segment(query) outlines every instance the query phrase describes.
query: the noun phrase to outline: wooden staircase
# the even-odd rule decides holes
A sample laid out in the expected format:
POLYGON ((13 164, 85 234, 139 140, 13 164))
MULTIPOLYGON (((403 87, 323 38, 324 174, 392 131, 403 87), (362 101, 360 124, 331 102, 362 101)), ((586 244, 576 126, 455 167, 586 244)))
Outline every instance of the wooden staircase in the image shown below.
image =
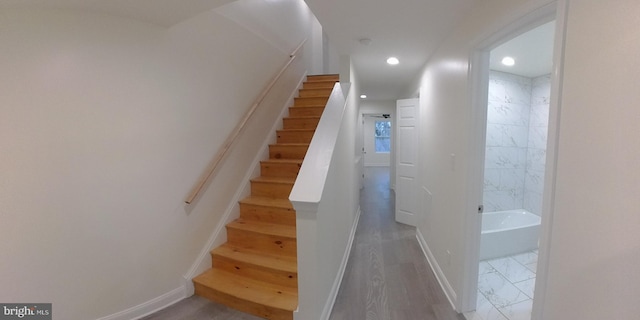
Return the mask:
POLYGON ((333 87, 338 79, 338 75, 317 75, 308 77, 289 111, 289 116, 283 119, 283 129, 277 131, 277 143, 269 146, 269 159, 261 162, 261 176, 251 180, 251 195, 240 201, 240 218, 226 225, 227 242, 211 251, 212 261, 212 268, 193 279, 196 294, 238 310, 268 319, 293 319, 293 312, 298 306, 297 272, 296 219, 294 209, 288 198, 311 140, 333 87))

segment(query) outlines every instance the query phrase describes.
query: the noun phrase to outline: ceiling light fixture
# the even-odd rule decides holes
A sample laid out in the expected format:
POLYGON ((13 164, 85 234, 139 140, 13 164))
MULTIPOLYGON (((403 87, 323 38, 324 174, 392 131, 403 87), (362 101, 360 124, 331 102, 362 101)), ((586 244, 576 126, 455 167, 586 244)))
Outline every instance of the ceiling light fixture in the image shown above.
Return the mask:
POLYGON ((386 61, 387 63, 391 65, 395 65, 399 64, 399 60, 395 57, 389 57, 386 61))
POLYGON ((501 61, 503 65, 508 66, 514 66, 515 64, 515 59, 511 57, 507 56, 508 57, 504 57, 501 61))
POLYGON ((363 94, 361 95, 360 96, 361 99, 366 99, 367 97, 367 95, 363 94))

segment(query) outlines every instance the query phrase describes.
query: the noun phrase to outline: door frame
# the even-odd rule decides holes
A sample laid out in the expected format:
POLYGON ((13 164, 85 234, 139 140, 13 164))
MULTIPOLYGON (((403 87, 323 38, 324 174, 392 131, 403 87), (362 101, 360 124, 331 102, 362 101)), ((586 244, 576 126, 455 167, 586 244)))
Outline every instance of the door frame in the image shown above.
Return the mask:
POLYGON ((549 122, 541 231, 535 293, 532 314, 532 320, 540 319, 544 309, 548 264, 550 249, 550 240, 553 217, 553 198, 555 187, 555 176, 557 165, 557 154, 559 125, 558 121, 560 112, 562 84, 562 73, 568 0, 556 0, 538 7, 531 8, 522 15, 513 17, 512 21, 501 28, 496 32, 479 40, 472 47, 469 69, 471 113, 472 118, 468 149, 470 153, 467 190, 467 209, 464 218, 465 238, 463 244, 464 258, 462 280, 462 290, 457 308, 460 313, 476 310, 479 263, 479 254, 481 230, 481 217, 478 206, 482 205, 485 152, 490 51, 505 42, 529 30, 555 19, 556 23, 555 32, 549 118, 549 122))

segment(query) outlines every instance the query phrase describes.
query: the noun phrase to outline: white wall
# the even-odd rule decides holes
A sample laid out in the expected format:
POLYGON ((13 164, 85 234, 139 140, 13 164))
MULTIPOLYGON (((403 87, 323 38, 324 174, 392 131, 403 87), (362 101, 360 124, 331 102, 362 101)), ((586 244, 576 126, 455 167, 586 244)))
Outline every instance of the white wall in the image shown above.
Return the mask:
POLYGON ((471 142, 475 134, 470 103, 469 67, 471 54, 475 45, 501 29, 508 23, 532 9, 548 1, 521 1, 490 0, 478 5, 472 12, 442 44, 427 63, 418 80, 414 89, 407 90, 406 97, 420 89, 420 121, 419 182, 421 186, 420 213, 423 217, 418 224, 418 229, 423 236, 435 266, 453 303, 459 308, 462 302, 461 297, 464 285, 465 237, 465 214, 474 214, 468 207, 468 177, 470 168, 471 142))
MULTIPOLYGON (((640 305, 637 300, 640 281, 635 271, 640 263, 640 235, 637 231, 640 221, 636 210, 640 205, 640 171, 636 170, 640 157, 640 145, 629 142, 640 135, 638 123, 640 111, 634 104, 640 97, 636 84, 640 68, 635 57, 640 50, 640 42, 633 31, 640 13, 640 3, 628 0, 611 1, 569 1, 564 67, 563 90, 560 95, 561 107, 559 123, 558 162, 555 188, 548 192, 545 207, 552 218, 542 223, 550 225, 546 239, 550 239, 548 279, 546 290, 537 290, 536 297, 545 301, 544 312, 536 319, 633 319, 640 313, 640 305)), ((415 86, 421 91, 420 180, 432 196, 423 208, 424 218, 418 227, 450 287, 450 297, 458 306, 463 286, 465 214, 474 214, 465 206, 469 197, 467 171, 470 166, 472 111, 469 101, 469 60, 473 45, 488 38, 507 25, 549 1, 488 0, 476 7, 473 12, 441 46, 427 64, 415 86)), ((539 276, 548 270, 539 270, 539 276)), ((535 300, 534 307, 542 301, 535 300)))
MULTIPOLYGON (((56 319, 93 319, 113 314, 169 293, 180 296, 184 278, 229 204, 262 141, 245 141, 194 206, 183 207, 184 198, 227 135, 266 84, 284 63, 310 27, 308 10, 302 1, 280 1, 281 9, 260 11, 262 33, 253 32, 240 17, 234 16, 235 21, 216 11, 207 12, 167 29, 122 18, 79 11, 3 11, 0 17, 0 46, 3 53, 0 62, 0 147, 1 151, 0 219, 6 228, 0 235, 0 249, 7 258, 0 265, 0 302, 52 302, 56 319)), ((231 3, 235 12, 251 11, 254 0, 231 3)), ((272 125, 270 121, 255 123, 259 130, 272 125)))
POLYGON ((635 142, 640 135, 640 109, 637 104, 640 98, 637 82, 640 66, 637 59, 640 43, 635 31, 640 13, 640 3, 632 0, 609 1, 570 1, 567 22, 566 46, 559 126, 558 157, 554 201, 550 204, 553 215, 553 224, 551 232, 548 287, 544 293, 546 304, 540 319, 636 319, 640 313, 640 279, 637 272, 640 261, 640 216, 637 210, 640 206, 640 169, 640 144, 635 142))

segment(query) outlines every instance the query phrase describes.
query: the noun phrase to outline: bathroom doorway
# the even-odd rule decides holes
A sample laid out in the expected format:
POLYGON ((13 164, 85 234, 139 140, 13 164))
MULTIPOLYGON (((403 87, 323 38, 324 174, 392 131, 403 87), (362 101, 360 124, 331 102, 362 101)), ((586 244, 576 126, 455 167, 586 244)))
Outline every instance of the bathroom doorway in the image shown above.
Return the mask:
POLYGON ((555 21, 550 21, 521 34, 491 50, 486 108, 486 133, 484 149, 484 172, 482 196, 482 224, 480 241, 476 312, 480 319, 499 319, 503 320, 530 319, 533 303, 538 257, 538 248, 541 222, 550 100, 555 21))

